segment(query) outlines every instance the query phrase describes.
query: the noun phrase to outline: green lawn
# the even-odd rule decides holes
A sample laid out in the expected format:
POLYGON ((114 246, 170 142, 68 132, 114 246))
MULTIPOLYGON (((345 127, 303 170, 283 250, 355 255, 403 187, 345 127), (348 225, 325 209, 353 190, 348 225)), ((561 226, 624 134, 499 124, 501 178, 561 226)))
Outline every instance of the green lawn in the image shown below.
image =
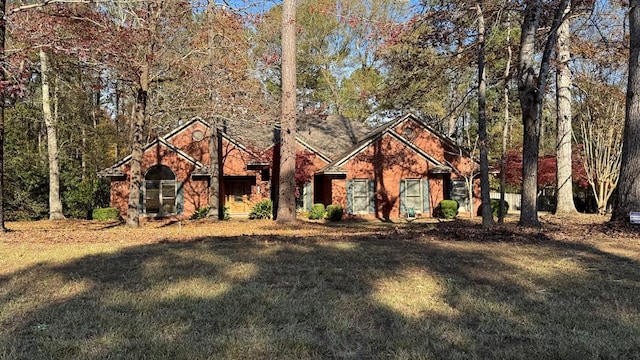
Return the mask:
POLYGON ((438 224, 301 224, 282 228, 269 221, 234 221, 219 223, 152 224, 133 230, 108 224, 75 222, 8 223, 12 232, 0 236, 0 359, 543 359, 640 359, 640 239, 635 230, 617 231, 585 221, 560 226, 561 220, 547 221, 542 231, 523 231, 512 225, 488 231, 479 230, 477 224, 461 221, 438 224))

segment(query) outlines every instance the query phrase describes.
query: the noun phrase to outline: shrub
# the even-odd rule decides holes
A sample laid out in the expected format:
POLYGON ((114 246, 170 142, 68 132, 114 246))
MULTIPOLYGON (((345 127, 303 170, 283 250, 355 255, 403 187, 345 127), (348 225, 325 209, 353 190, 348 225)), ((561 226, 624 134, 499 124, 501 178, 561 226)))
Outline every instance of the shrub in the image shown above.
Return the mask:
POLYGON ((103 221, 110 220, 118 220, 120 217, 119 210, 116 208, 108 207, 110 208, 99 208, 93 209, 92 214, 92 218, 95 220, 99 220, 103 221))
POLYGON ((262 200, 253 207, 249 215, 249 219, 270 219, 272 215, 273 210, 273 206, 271 200, 262 200))
POLYGON ((436 216, 438 216, 447 219, 451 219, 455 218, 458 212, 458 208, 459 206, 457 201, 453 200, 442 200, 439 204, 436 209, 436 216))
POLYGON ((325 217, 326 213, 324 204, 320 203, 315 203, 317 204, 313 204, 311 210, 309 214, 309 219, 313 220, 317 220, 322 219, 325 217))
POLYGON ((331 204, 333 205, 328 205, 326 209, 326 216, 328 220, 333 221, 337 221, 341 220, 343 215, 344 211, 342 206, 337 204, 331 204))
MULTIPOLYGON (((499 217, 500 215, 500 200, 498 199, 491 199, 491 208, 493 216, 494 217, 499 217)), ((509 205, 507 201, 504 201, 504 207, 505 215, 507 214, 509 209, 509 205)))
MULTIPOLYGON (((207 218, 208 214, 210 210, 210 206, 205 206, 207 207, 200 208, 195 211, 190 217, 189 219, 192 220, 198 220, 207 218)), ((222 220, 229 220, 230 218, 229 207, 226 206, 218 210, 220 214, 222 220)))
POLYGON ((189 219, 192 220, 197 220, 206 218, 210 208, 209 206, 208 206, 197 209, 192 215, 191 215, 189 219))

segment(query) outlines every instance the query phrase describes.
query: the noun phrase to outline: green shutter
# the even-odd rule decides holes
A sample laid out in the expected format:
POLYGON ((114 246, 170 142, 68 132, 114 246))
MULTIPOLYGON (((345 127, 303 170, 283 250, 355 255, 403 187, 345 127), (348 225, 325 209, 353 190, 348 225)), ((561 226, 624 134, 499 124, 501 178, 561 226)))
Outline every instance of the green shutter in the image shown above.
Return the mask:
POLYGON ((304 198, 304 206, 306 211, 310 211, 312 206, 312 196, 311 182, 307 182, 304 186, 303 194, 304 198))
MULTIPOLYGON (((139 190, 139 202, 138 207, 139 215, 143 214, 144 210, 144 205, 145 201, 144 194, 144 186, 141 186, 139 190)), ((144 185, 144 182, 143 183, 144 185)))
POLYGON ((403 178, 400 183, 400 191, 399 195, 400 199, 400 215, 406 214, 407 211, 406 208, 405 200, 406 196, 406 182, 403 178))
POLYGON ((370 199, 369 209, 369 213, 374 213, 376 212, 375 205, 375 181, 373 180, 368 180, 368 182, 369 192, 368 192, 370 199))
POLYGON ((430 214, 430 202, 429 185, 429 181, 426 177, 425 179, 422 179, 422 184, 423 204, 423 214, 430 214))
POLYGON ((353 214, 353 181, 351 180, 347 180, 346 183, 346 206, 347 214, 353 214))
POLYGON ((176 182, 176 211, 178 215, 179 215, 183 214, 184 210, 184 199, 183 182, 176 182))

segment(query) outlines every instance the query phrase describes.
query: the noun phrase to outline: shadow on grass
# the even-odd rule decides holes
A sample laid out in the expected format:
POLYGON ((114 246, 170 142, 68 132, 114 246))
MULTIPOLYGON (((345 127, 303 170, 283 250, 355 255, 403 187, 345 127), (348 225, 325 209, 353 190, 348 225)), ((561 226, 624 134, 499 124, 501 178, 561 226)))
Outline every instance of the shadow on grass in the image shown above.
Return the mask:
MULTIPOLYGON (((531 241, 506 233, 513 243, 488 242, 483 239, 462 240, 456 224, 435 229, 419 226, 403 228, 399 238, 394 230, 374 236, 353 233, 337 241, 276 235, 261 236, 202 237, 181 243, 169 238, 161 242, 81 258, 65 264, 43 263, 0 278, 0 358, 5 359, 240 359, 294 359, 317 358, 346 359, 390 358, 405 359, 539 358, 543 359, 638 358, 640 353, 640 322, 638 315, 640 300, 640 265, 635 261, 601 251, 588 245, 537 238, 531 241)), ((466 233, 478 232, 471 224, 466 233)))

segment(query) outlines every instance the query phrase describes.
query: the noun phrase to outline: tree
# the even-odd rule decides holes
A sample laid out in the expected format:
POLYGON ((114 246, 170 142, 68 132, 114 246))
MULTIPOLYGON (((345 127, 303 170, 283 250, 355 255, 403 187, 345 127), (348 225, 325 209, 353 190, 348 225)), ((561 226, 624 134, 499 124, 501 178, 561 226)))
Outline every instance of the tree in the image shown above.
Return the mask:
POLYGON ((4 167, 4 154, 5 120, 5 96, 7 87, 6 64, 6 56, 5 52, 6 40, 6 0, 0 0, 0 81, 0 231, 6 233, 4 207, 4 178, 5 174, 4 167))
POLYGON ((506 162, 507 144, 510 122, 509 97, 509 89, 510 73, 512 57, 511 36, 511 24, 510 15, 507 13, 507 30, 506 34, 507 56, 504 73, 503 99, 504 103, 504 122, 502 132, 502 142, 500 168, 501 175, 500 178, 500 206, 498 223, 502 224, 504 221, 504 217, 506 213, 505 204, 506 178, 506 162))
POLYGON ((44 120, 47 131, 47 149, 49 161, 49 219, 54 220, 64 219, 60 194, 60 180, 59 157, 59 153, 57 131, 57 119, 53 116, 51 108, 49 74, 49 61, 46 52, 41 48, 39 52, 40 62, 42 90, 42 105, 44 120))
POLYGON ((295 180, 296 146, 295 138, 296 130, 296 111, 297 107, 296 98, 296 9, 295 0, 283 0, 282 30, 282 104, 280 150, 279 183, 277 221, 281 223, 291 222, 295 220, 295 180))
MULTIPOLYGON (((572 132, 571 86, 572 82, 569 64, 570 58, 570 52, 569 48, 571 39, 571 35, 569 30, 570 22, 568 18, 561 25, 558 30, 558 36, 556 62, 556 100, 557 110, 556 123, 557 127, 556 138, 557 177, 556 190, 556 202, 555 213, 561 215, 577 213, 573 198, 573 181, 571 176, 572 132)), ((570 5, 568 5, 565 11, 565 17, 570 11, 570 5)))
POLYGON ((481 205, 482 223, 484 228, 488 227, 493 223, 490 196, 488 153, 489 147, 487 136, 486 101, 486 84, 485 61, 485 22, 483 12, 483 4, 482 0, 476 1, 476 11, 478 19, 478 40, 477 59, 478 73, 478 113, 479 135, 480 165, 481 205))
POLYGON ((558 29, 562 25, 569 0, 561 0, 554 12, 550 28, 544 41, 544 48, 540 61, 536 61, 538 36, 543 5, 542 0, 530 0, 526 3, 521 28, 521 33, 518 74, 518 89, 524 128, 523 138, 522 201, 519 225, 526 227, 540 227, 537 211, 537 178, 542 108, 552 56, 552 52, 558 37, 558 29))
POLYGON ((582 117, 580 124, 580 132, 584 157, 584 166, 587 178, 596 199, 598 211, 602 215, 606 214, 608 202, 618 182, 622 153, 622 140, 623 126, 621 105, 622 100, 615 88, 608 88, 604 86, 594 86, 594 91, 587 95, 586 103, 587 111, 587 116, 582 117))
POLYGON ((617 196, 611 220, 613 222, 628 222, 630 212, 640 210, 640 144, 637 140, 640 135, 640 22, 640 0, 631 0, 629 4, 629 33, 630 49, 628 71, 628 78, 624 133, 623 137, 622 154, 617 196))

